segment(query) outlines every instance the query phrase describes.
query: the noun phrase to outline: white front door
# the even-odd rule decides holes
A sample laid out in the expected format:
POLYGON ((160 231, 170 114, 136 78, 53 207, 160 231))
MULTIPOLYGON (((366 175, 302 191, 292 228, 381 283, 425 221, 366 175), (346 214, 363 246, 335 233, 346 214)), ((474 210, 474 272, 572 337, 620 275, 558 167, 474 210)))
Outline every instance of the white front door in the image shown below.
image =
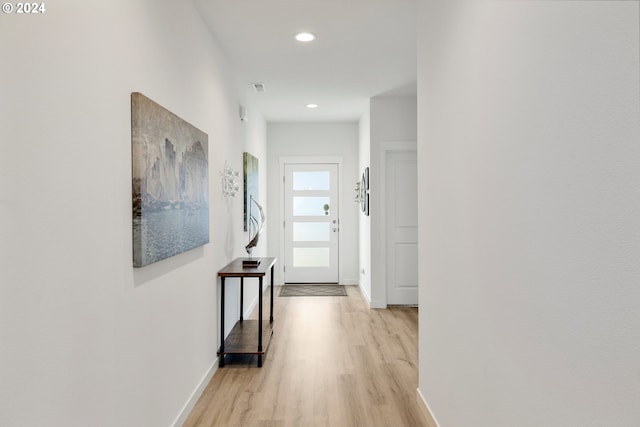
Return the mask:
POLYGON ((386 242, 387 267, 386 265, 387 304, 408 305, 418 305, 418 246, 417 171, 417 158, 416 151, 386 152, 386 229, 387 235, 386 242))
POLYGON ((339 237, 338 196, 338 164, 284 164, 284 210, 284 245, 285 252, 284 275, 284 283, 338 283, 338 241, 339 237))

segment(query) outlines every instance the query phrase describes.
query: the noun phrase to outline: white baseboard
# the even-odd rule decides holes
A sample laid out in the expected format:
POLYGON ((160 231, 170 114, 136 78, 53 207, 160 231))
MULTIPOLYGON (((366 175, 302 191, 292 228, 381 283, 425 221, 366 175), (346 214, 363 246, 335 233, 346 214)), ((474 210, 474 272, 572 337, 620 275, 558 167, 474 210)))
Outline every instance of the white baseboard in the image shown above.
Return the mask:
POLYGON ((369 295, 360 283, 358 283, 360 291, 365 299, 366 302, 370 303, 371 301, 370 295, 369 295))
POLYGON ((242 314, 244 319, 247 319, 252 313, 255 308, 258 304, 258 297, 256 294, 256 296, 248 305, 242 314))
POLYGON ((348 286, 355 285, 359 285, 359 280, 355 279, 341 279, 340 282, 340 284, 345 285, 350 285, 348 286))
POLYGON ((369 304, 369 307, 373 309, 382 309, 387 308, 387 306, 386 302, 381 301, 377 300, 372 300, 371 297, 362 286, 359 286, 360 290, 363 295, 365 299, 369 304))
POLYGON ((419 388, 417 390, 417 395, 418 395, 420 399, 419 400, 424 404, 424 408, 433 421, 435 423, 436 427, 440 427, 440 425, 433 412, 429 406, 425 398, 421 392, 419 388))
POLYGON ((374 300, 370 301, 370 308, 377 309, 382 309, 387 308, 387 306, 386 302, 381 301, 377 300, 374 300))
POLYGON ((217 370, 219 358, 216 358, 198 385, 189 398, 172 424, 171 427, 182 427, 187 418, 190 414, 204 391, 204 390, 217 370))
MULTIPOLYGON (((246 308, 243 313, 243 316, 246 320, 250 316, 258 305, 258 296, 257 294, 251 302, 250 302, 246 308)), ((263 294, 269 292, 270 292, 270 287, 271 285, 264 287, 263 290, 263 294)), ((277 289, 277 285, 275 285, 274 290, 274 299, 278 294, 277 289)))

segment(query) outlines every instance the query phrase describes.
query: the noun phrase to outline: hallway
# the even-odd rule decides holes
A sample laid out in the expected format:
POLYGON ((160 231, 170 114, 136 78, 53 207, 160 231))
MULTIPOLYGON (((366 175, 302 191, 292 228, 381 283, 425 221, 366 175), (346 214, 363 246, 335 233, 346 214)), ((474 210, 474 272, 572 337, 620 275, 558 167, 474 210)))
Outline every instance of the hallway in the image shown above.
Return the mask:
POLYGON ((418 372, 418 311, 414 308, 369 309, 357 286, 347 286, 348 297, 277 297, 274 303, 275 331, 263 368, 257 368, 254 361, 233 361, 217 371, 184 425, 185 427, 218 426, 230 427, 249 426, 295 427, 302 426, 381 426, 431 426, 417 400, 418 372))

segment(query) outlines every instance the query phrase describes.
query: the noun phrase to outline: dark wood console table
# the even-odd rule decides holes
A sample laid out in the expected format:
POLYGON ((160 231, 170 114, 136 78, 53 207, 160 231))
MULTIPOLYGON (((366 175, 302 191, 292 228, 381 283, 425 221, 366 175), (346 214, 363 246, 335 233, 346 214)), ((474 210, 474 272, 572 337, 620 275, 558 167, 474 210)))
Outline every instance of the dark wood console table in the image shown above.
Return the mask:
POLYGON ((238 258, 219 271, 218 275, 221 279, 221 306, 220 325, 222 343, 219 350, 219 367, 224 367, 225 363, 224 358, 226 354, 257 354, 258 367, 262 367, 262 357, 268 346, 273 330, 273 304, 274 282, 274 268, 277 258, 253 258, 261 260, 257 268, 243 268, 242 261, 247 258, 238 258), (240 319, 234 326, 226 340, 224 339, 225 297, 225 279, 229 277, 240 278, 240 319), (259 309, 258 320, 243 320, 244 279, 248 277, 257 277, 259 281, 259 290, 258 301, 259 309), (270 299, 270 312, 269 321, 263 320, 263 277, 270 271, 271 278, 270 299))

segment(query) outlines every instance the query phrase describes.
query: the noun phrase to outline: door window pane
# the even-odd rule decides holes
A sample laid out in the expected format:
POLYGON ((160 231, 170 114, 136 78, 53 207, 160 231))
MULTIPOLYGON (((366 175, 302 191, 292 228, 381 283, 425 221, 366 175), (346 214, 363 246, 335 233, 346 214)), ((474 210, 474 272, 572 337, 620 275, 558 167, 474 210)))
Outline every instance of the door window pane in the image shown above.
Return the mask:
POLYGON ((298 242, 305 241, 330 241, 330 222, 295 222, 293 225, 293 240, 298 242))
POLYGON ((293 216, 322 216, 329 215, 330 209, 330 197, 293 197, 293 216))
POLYGON ((297 191, 312 190, 330 190, 330 171, 293 171, 293 190, 297 191))
POLYGON ((330 263, 330 248, 293 248, 293 267, 329 267, 330 263))

